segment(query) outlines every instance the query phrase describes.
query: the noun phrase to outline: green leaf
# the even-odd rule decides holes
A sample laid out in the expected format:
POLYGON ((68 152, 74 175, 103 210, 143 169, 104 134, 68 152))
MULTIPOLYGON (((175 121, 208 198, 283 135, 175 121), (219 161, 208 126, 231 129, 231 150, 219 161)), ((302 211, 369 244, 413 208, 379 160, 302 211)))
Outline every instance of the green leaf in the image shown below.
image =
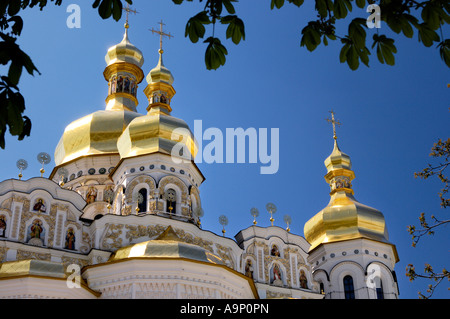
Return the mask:
POLYGON ((203 42, 208 44, 205 54, 205 63, 208 70, 215 70, 224 65, 226 61, 226 56, 228 53, 225 47, 221 43, 221 42, 218 38, 210 37, 203 42))
POLYGON ((423 7, 422 11, 421 16, 423 20, 428 26, 430 29, 435 30, 439 28, 440 24, 440 16, 438 7, 433 3, 429 2, 423 7))
POLYGON ((123 10, 123 6, 121 0, 113 0, 113 7, 112 11, 113 19, 117 21, 118 21, 121 19, 123 10))
POLYGON ((345 18, 350 10, 351 12, 352 10, 352 6, 350 1, 348 0, 335 0, 334 5, 334 9, 333 7, 334 14, 337 19, 345 18))
POLYGON ((328 15, 328 11, 327 0, 316 0, 316 2, 315 6, 316 10, 322 18, 324 18, 328 15))
POLYGON ((346 62, 347 58, 347 53, 350 48, 350 44, 348 43, 346 43, 342 48, 340 52, 339 59, 341 63, 342 63, 346 62))
POLYGON ((395 58, 394 53, 397 53, 397 50, 394 44, 394 40, 383 35, 380 36, 376 34, 374 34, 373 38, 374 42, 372 46, 373 49, 376 45, 376 49, 377 55, 379 61, 383 64, 385 63, 392 66, 395 65, 395 58))
POLYGON ((360 8, 365 8, 366 4, 366 1, 364 0, 356 0, 356 5, 360 8))
POLYGON ((306 47, 310 52, 314 51, 321 42, 321 35, 318 29, 316 24, 312 22, 311 22, 302 30, 301 34, 302 32, 301 47, 306 46, 306 47))
POLYGON ((366 26, 366 20, 365 20, 361 18, 356 18, 350 23, 348 28, 349 36, 357 47, 357 48, 362 49, 365 47, 366 39, 366 32, 362 26, 366 26))
POLYGON ((439 35, 426 24, 422 23, 419 27, 419 42, 422 42, 424 46, 428 47, 432 46, 434 42, 436 42, 440 41, 440 39, 439 35))
POLYGON ((355 70, 358 69, 359 65, 359 60, 357 50, 355 46, 353 45, 352 44, 347 52, 347 63, 351 69, 351 70, 355 70))
POLYGON ((448 67, 450 67, 450 39, 446 39, 446 40, 441 42, 438 46, 441 59, 443 60, 448 67))
POLYGON ((278 10, 279 9, 284 5, 285 0, 271 0, 271 8, 272 10, 275 6, 278 10))
POLYGON ((29 137, 31 133, 32 125, 31 121, 27 116, 23 116, 23 127, 22 132, 23 133, 19 134, 18 140, 22 140, 27 136, 29 137))
POLYGON ((300 7, 304 2, 304 0, 288 0, 288 2, 293 4, 297 6, 298 7, 300 7))
POLYGON ((14 23, 11 28, 12 34, 19 36, 20 36, 21 33, 23 28, 23 21, 21 17, 19 16, 14 16, 7 20, 8 23, 12 22, 14 23))
POLYGON ((245 40, 245 28, 244 23, 241 19, 236 16, 226 16, 221 19, 221 23, 224 24, 228 24, 228 27, 226 31, 226 35, 227 39, 230 38, 232 39, 233 43, 237 44, 242 40, 240 39, 245 40))
POLYGON ((412 27, 409 22, 406 18, 402 16, 401 22, 401 26, 403 34, 407 37, 412 39, 414 32, 412 28, 412 27))
POLYGON ((101 2, 99 6, 98 5, 98 10, 99 14, 102 19, 108 19, 112 14, 112 8, 113 0, 101 0, 101 2))
POLYGON ((211 23, 209 19, 208 15, 206 11, 202 11, 193 17, 190 18, 187 23, 185 31, 185 37, 189 36, 189 39, 194 43, 198 42, 199 38, 203 38, 204 35, 206 30, 204 26, 206 24, 207 24, 211 23))
POLYGON ((235 14, 235 11, 234 7, 231 2, 233 1, 231 0, 222 0, 222 2, 224 6, 229 14, 235 14))
POLYGON ((8 75, 8 77, 10 81, 13 85, 17 85, 19 82, 22 72, 23 67, 17 60, 13 60, 9 68, 8 75))
MULTIPOLYGON (((8 15, 12 17, 13 16, 17 14, 20 11, 21 7, 21 0, 9 0, 8 13, 8 15)), ((1 0, 4 1, 6 0, 1 0)))

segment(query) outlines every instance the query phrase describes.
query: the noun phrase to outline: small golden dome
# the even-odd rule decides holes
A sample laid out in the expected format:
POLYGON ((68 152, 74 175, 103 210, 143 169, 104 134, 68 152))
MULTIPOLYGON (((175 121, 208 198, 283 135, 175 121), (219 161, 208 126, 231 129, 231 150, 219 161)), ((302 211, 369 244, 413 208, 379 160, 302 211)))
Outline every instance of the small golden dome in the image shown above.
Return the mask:
POLYGON ((41 260, 27 259, 29 260, 22 260, 6 262, 0 264, 0 278, 20 277, 25 276, 41 276, 57 278, 67 278, 64 265, 59 263, 41 260))
POLYGON ((130 63, 135 65, 140 68, 143 66, 144 60, 142 52, 129 41, 128 34, 128 29, 126 29, 123 39, 120 43, 110 48, 109 49, 105 58, 108 67, 109 66, 115 63, 130 63))
POLYGON ((158 82, 162 82, 167 84, 172 85, 174 81, 174 78, 170 70, 164 66, 163 61, 162 54, 162 50, 160 50, 159 53, 159 60, 157 66, 150 71, 146 78, 146 79, 149 85, 150 84, 158 82))
POLYGON ((118 148, 121 158, 127 158, 159 152, 189 160, 193 160, 197 153, 198 147, 193 134, 190 130, 188 125, 182 120, 171 116, 171 101, 176 92, 172 86, 174 79, 170 71, 162 64, 162 50, 159 50, 159 64, 151 71, 147 77, 148 85, 144 91, 149 101, 149 105, 147 108, 148 114, 135 119, 127 127, 118 141, 118 148), (176 150, 173 146, 177 146, 176 150))
MULTIPOLYGON (((386 225, 384 217, 382 213, 374 208, 359 203, 354 197, 351 182, 355 177, 354 173, 351 169, 351 161, 349 156, 340 150, 335 139, 333 153, 324 161, 328 172, 325 176, 326 181, 330 184, 330 193, 331 199, 327 206, 307 222, 304 227, 304 234, 307 241, 311 244, 310 251, 322 244, 355 239, 364 238, 390 244, 386 225)), ((394 249, 396 255, 395 245, 394 249)))
POLYGON ((178 154, 185 159, 194 159, 197 153, 198 148, 193 135, 185 121, 166 114, 153 108, 148 115, 137 117, 130 123, 118 140, 117 146, 122 159, 159 152, 173 156, 172 151, 175 145, 182 146, 183 152, 187 151, 191 154, 178 154))
POLYGON ((84 156, 106 154, 118 154, 117 141, 125 129, 132 120, 143 115, 136 112, 138 102, 136 97, 138 85, 145 77, 141 68, 144 62, 142 52, 129 42, 127 27, 123 39, 119 44, 110 48, 105 58, 107 65, 103 74, 105 78, 109 83, 109 92, 106 101, 106 110, 98 111, 78 119, 67 126, 55 151, 55 161, 57 166, 84 156))
POLYGON ((55 161, 57 166, 87 155, 92 155, 118 153, 117 145, 117 141, 120 136, 129 123, 134 119, 142 115, 138 113, 129 111, 121 111, 117 110, 111 111, 106 110, 104 111, 98 111, 84 117, 73 122, 67 126, 55 150, 55 161))
POLYGON ((196 245, 183 242, 176 234, 171 227, 170 225, 163 234, 154 240, 152 240, 124 247, 119 249, 110 257, 109 262, 134 258, 154 258, 187 259, 209 263, 223 265, 224 263, 221 258, 201 247, 196 245))

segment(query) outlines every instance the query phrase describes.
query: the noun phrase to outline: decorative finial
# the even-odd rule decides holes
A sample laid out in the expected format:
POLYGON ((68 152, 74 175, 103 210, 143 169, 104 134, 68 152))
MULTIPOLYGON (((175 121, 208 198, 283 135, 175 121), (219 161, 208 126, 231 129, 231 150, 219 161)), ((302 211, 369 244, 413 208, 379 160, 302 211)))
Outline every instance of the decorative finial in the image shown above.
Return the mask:
POLYGON ((259 211, 258 209, 253 207, 250 211, 252 216, 254 217, 253 224, 255 225, 257 224, 256 219, 256 217, 260 216, 259 215, 259 211))
POLYGON ((284 220, 287 225, 286 231, 289 232, 290 232, 290 228, 289 225, 291 224, 292 220, 290 215, 286 214, 285 216, 284 214, 284 220))
POLYGON ((197 207, 194 211, 193 214, 194 212, 195 217, 197 217, 197 226, 200 227, 201 227, 201 223, 200 218, 204 216, 204 212, 202 208, 201 207, 197 207))
POLYGON ((125 11, 126 11, 126 21, 124 26, 126 30, 126 34, 128 32, 129 24, 129 13, 133 13, 135 14, 139 13, 135 10, 131 9, 129 4, 127 2, 127 7, 122 9, 125 11))
POLYGON ((144 202, 144 197, 140 192, 136 192, 138 193, 133 194, 132 198, 132 202, 136 202, 136 209, 135 207, 136 214, 139 214, 140 210, 139 206, 144 202))
POLYGON ((68 173, 69 174, 67 169, 63 167, 59 168, 57 172, 60 177, 60 186, 64 186, 66 178, 68 177, 68 173))
POLYGON ((42 168, 40 169, 41 177, 43 177, 44 172, 45 174, 44 165, 50 164, 51 158, 49 154, 44 152, 42 152, 38 154, 37 158, 38 162, 42 164, 42 168))
POLYGON ((273 226, 273 220, 274 222, 273 214, 276 213, 277 209, 277 207, 272 203, 268 203, 266 206, 267 211, 269 212, 271 216, 270 220, 271 222, 271 226, 273 226))
POLYGON ((163 32, 163 26, 165 25, 162 20, 159 22, 160 26, 160 30, 154 30, 153 27, 150 31, 153 33, 159 34, 160 36, 160 46, 159 53, 162 54, 163 54, 163 37, 166 36, 170 39, 170 38, 175 37, 169 33, 171 32, 167 33, 169 34, 163 32))
POLYGON ((16 163, 17 168, 20 170, 18 177, 20 181, 23 176, 22 172, 28 168, 28 163, 27 161, 23 159, 19 159, 16 163))
POLYGON ((164 194, 164 198, 168 203, 169 201, 169 206, 168 208, 170 215, 169 217, 172 218, 172 212, 174 208, 173 206, 172 208, 172 203, 176 203, 176 194, 174 190, 170 189, 168 189, 164 194))
POLYGON ((225 229, 225 226, 229 225, 228 224, 228 219, 225 215, 221 215, 219 218, 219 222, 223 227, 222 234, 223 232, 223 237, 225 237, 225 233, 226 233, 225 229))
POLYGON ((339 128, 341 124, 338 120, 335 120, 335 114, 333 110, 330 111, 332 117, 331 119, 327 118, 327 122, 332 123, 333 127, 333 137, 336 141, 337 140, 336 129, 336 124, 339 128))

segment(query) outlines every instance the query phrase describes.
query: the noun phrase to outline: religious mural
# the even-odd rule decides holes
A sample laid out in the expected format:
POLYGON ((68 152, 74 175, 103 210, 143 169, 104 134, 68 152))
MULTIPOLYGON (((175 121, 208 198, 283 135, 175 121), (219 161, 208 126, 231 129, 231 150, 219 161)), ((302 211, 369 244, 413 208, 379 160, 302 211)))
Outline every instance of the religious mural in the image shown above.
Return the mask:
POLYGON ((245 266, 245 275, 250 278, 253 278, 253 270, 252 261, 249 259, 248 259, 245 266))
POLYGON ((304 289, 308 289, 308 281, 304 271, 305 270, 301 270, 300 273, 300 287, 304 289))
POLYGON ((109 87, 109 94, 120 93, 127 93, 132 95, 136 98, 136 92, 137 84, 136 84, 134 79, 126 76, 120 76, 122 75, 118 76, 114 76, 111 80, 109 87))
POLYGON ((272 245, 271 254, 270 252, 271 256, 280 257, 280 254, 279 249, 277 245, 272 245))
POLYGON ((33 207, 33 211, 42 212, 42 213, 46 212, 46 206, 44 200, 42 198, 38 198, 40 199, 37 199, 33 207))
POLYGON ((87 204, 95 203, 97 195, 97 191, 95 187, 94 188, 93 186, 89 188, 86 195, 86 200, 87 204))
POLYGON ((1 238, 5 238, 6 236, 6 230, 7 226, 6 219, 4 215, 0 215, 0 236, 1 238))
POLYGON ((27 243, 34 245, 42 246, 44 242, 45 237, 45 233, 46 231, 42 221, 39 219, 35 219, 32 223, 28 228, 27 233, 27 243))
POLYGON ((271 270, 271 279, 270 283, 277 286, 283 286, 282 276, 282 272, 280 269, 279 265, 275 263, 272 267, 271 270))
POLYGON ((74 250, 75 250, 75 233, 73 228, 71 227, 67 230, 65 244, 65 249, 74 250))

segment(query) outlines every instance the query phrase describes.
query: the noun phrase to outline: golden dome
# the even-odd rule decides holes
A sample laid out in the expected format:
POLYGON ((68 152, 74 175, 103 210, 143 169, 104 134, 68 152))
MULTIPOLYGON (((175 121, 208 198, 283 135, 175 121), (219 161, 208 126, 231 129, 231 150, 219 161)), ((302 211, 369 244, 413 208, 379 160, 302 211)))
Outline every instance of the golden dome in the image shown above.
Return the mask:
POLYGON ((180 143, 184 144, 183 151, 188 150, 191 154, 178 154, 184 158, 192 160, 196 156, 198 149, 193 134, 190 130, 188 125, 182 120, 166 114, 158 110, 151 110, 148 115, 135 118, 127 127, 118 141, 117 145, 121 158, 127 158, 142 155, 160 152, 171 155, 174 146, 180 143))
POLYGON ((146 78, 148 84, 159 82, 163 82, 167 84, 172 85, 174 81, 174 78, 170 70, 164 66, 162 56, 162 50, 160 50, 159 53, 159 59, 158 63, 156 67, 150 71, 146 78))
POLYGON ((193 244, 182 242, 170 226, 169 226, 163 234, 156 239, 132 245, 118 249, 110 258, 109 262, 133 258, 160 258, 187 259, 209 263, 223 265, 224 263, 221 258, 201 247, 193 244))
POLYGON ((159 152, 180 157, 184 159, 193 160, 197 154, 198 148, 193 135, 188 126, 183 120, 174 117, 170 115, 172 109, 170 104, 175 92, 172 85, 174 80, 172 74, 162 63, 162 49, 159 52, 159 61, 157 65, 149 74, 147 78, 148 85, 144 91, 149 101, 149 105, 147 108, 148 114, 135 119, 127 127, 118 141, 118 148, 121 158, 127 158, 159 152), (177 145, 176 149, 172 148, 177 145))
POLYGON ((329 204, 306 223, 304 227, 304 232, 306 240, 311 244, 310 251, 322 244, 355 239, 364 238, 390 244, 388 238, 388 234, 384 217, 382 213, 374 208, 359 203, 354 197, 351 182, 355 177, 354 173, 351 169, 351 161, 349 156, 340 150, 335 139, 333 152, 325 161, 328 172, 325 176, 326 181, 330 184, 330 194, 331 198, 329 204))
POLYGON ((117 141, 120 136, 129 123, 134 119, 143 115, 133 112, 124 110, 120 111, 115 110, 113 111, 106 110, 104 111, 98 111, 84 117, 73 122, 67 126, 61 139, 55 150, 55 161, 57 166, 68 162, 83 156, 103 154, 118 153, 117 145, 117 141))
POLYGON ((108 66, 117 63, 130 63, 135 65, 140 68, 143 66, 144 60, 142 52, 129 41, 128 34, 128 29, 127 27, 122 41, 118 44, 109 48, 105 60, 108 66))
POLYGON ((132 120, 143 115, 136 112, 138 102, 136 97, 138 85, 145 77, 141 68, 144 61, 142 52, 129 42, 127 24, 126 30, 122 41, 109 49, 105 58, 107 65, 104 72, 104 77, 108 81, 109 91, 106 100, 106 110, 95 112, 71 123, 66 128, 55 151, 55 161, 57 166, 84 156, 104 154, 118 154, 117 141, 125 129, 132 120))
POLYGON ((59 278, 67 278, 64 265, 59 263, 40 260, 29 259, 27 260, 14 261, 6 262, 0 264, 0 278, 20 277, 25 276, 41 276, 59 278))

